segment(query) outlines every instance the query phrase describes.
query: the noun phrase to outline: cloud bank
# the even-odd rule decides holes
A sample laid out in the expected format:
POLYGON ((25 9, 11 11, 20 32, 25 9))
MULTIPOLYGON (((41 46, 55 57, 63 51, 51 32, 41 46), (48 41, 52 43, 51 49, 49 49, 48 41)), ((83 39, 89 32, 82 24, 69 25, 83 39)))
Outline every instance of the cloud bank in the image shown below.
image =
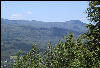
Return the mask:
POLYGON ((11 17, 11 19, 23 19, 25 17, 21 14, 12 14, 11 17))

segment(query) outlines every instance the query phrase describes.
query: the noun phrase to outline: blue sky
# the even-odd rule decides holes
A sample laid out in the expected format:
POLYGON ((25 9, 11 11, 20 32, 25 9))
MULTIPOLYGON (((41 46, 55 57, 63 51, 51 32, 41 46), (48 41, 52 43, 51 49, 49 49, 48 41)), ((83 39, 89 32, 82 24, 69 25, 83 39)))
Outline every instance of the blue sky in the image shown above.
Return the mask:
POLYGON ((6 19, 10 19, 23 20, 35 20, 49 22, 62 22, 72 20, 80 20, 85 23, 88 23, 88 20, 86 19, 87 13, 86 15, 85 11, 88 6, 88 1, 1 1, 1 17, 6 19))

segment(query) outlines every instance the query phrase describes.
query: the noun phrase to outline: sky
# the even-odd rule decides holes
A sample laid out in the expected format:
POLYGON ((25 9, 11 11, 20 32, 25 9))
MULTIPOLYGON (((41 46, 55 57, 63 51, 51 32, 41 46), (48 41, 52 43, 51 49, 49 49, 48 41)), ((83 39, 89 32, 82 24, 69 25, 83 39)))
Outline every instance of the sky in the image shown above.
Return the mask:
POLYGON ((52 22, 63 22, 71 20, 80 20, 84 23, 88 23, 89 22, 86 17, 88 15, 85 12, 89 2, 87 1, 1 1, 1 18, 13 20, 35 20, 39 21, 52 22))

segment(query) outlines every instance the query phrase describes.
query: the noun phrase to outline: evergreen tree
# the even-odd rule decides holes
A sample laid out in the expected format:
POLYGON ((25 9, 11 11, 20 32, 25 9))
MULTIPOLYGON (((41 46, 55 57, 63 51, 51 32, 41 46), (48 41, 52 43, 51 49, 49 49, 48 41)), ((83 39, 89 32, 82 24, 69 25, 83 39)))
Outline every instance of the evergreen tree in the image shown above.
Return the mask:
POLYGON ((21 56, 21 52, 19 51, 17 55, 17 60, 15 64, 14 63, 13 68, 37 68, 41 67, 41 57, 40 52, 39 54, 37 49, 36 51, 36 48, 33 44, 32 49, 26 54, 27 55, 21 56))
POLYGON ((87 60, 88 60, 88 65, 87 66, 91 68, 100 68, 100 5, 99 7, 100 3, 99 1, 90 1, 89 4, 89 8, 87 8, 88 17, 90 21, 95 23, 95 25, 91 24, 88 24, 86 27, 88 28, 88 32, 87 33, 83 33, 85 34, 83 35, 85 39, 85 45, 91 53, 92 54, 90 58, 89 56, 87 60))

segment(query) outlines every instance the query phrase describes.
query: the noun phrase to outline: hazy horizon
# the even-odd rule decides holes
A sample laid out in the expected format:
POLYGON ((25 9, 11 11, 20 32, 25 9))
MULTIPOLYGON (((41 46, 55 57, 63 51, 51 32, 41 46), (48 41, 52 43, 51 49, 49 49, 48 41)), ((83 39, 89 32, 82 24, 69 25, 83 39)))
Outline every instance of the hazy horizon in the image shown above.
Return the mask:
MULTIPOLYGON (((85 23, 85 22, 83 22, 81 20, 66 20, 66 21, 54 21, 55 22, 59 23, 59 22, 67 22, 67 21, 81 21, 82 23, 85 23)), ((53 21, 41 21, 41 20, 25 20, 25 21, 40 21, 40 22, 53 22, 53 21)), ((14 20, 14 19, 7 19, 7 20, 14 20)), ((19 19, 19 20, 24 20, 24 19, 19 19)), ((2 19, 5 19, 5 18, 2 18, 2 19)), ((87 24, 87 23, 86 24, 87 24)))
POLYGON ((88 6, 88 1, 1 1, 1 18, 12 20, 34 20, 48 22, 63 22, 73 20, 79 20, 83 22, 84 23, 88 23, 88 20, 86 18, 87 15, 86 15, 85 11, 88 6))

